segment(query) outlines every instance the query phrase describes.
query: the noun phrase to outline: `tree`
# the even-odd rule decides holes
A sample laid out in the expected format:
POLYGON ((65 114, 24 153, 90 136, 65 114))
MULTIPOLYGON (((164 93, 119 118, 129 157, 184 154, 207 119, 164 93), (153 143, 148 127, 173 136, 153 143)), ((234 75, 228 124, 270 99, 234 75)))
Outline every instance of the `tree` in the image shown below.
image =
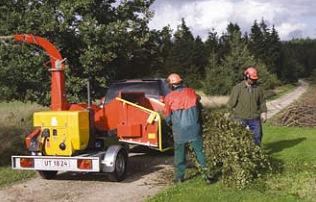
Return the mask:
POLYGON ((194 38, 189 28, 186 24, 183 18, 181 23, 178 27, 174 35, 173 40, 173 44, 168 57, 164 65, 168 71, 167 73, 176 72, 183 76, 186 83, 193 87, 198 88, 201 86, 200 79, 203 73, 206 63, 207 58, 205 54, 204 48, 204 44, 200 38, 201 37, 194 38))
POLYGON ((224 68, 230 69, 232 76, 233 80, 233 84, 239 81, 243 78, 242 76, 244 71, 247 66, 250 66, 256 64, 256 62, 254 58, 250 53, 246 45, 242 40, 241 37, 240 32, 234 32, 233 34, 232 32, 229 42, 230 48, 230 52, 224 59, 223 64, 224 68))
POLYGON ((251 28, 250 38, 249 45, 250 50, 254 55, 256 58, 260 59, 262 58, 264 53, 265 41, 264 34, 263 34, 261 29, 258 24, 257 21, 254 21, 254 23, 252 27, 251 28))
POLYGON ((208 56, 216 52, 216 58, 217 62, 219 61, 220 51, 219 37, 216 31, 214 29, 208 33, 208 37, 204 44, 205 44, 205 49, 207 57, 208 56))
POLYGON ((273 24, 271 31, 268 28, 268 27, 263 19, 259 25, 255 20, 253 27, 252 25, 251 31, 249 45, 251 51, 255 56, 256 59, 262 61, 266 64, 269 71, 276 74, 280 77, 280 59, 281 47, 282 45, 277 31, 273 24))
POLYGON ((235 84, 243 79, 243 73, 248 66, 257 66, 259 72, 260 78, 259 82, 263 85, 264 88, 272 88, 279 83, 275 75, 270 74, 263 63, 257 62, 254 56, 249 51, 245 42, 241 37, 241 33, 237 31, 232 33, 231 34, 228 43, 230 48, 230 52, 226 55, 221 63, 217 62, 215 53, 210 54, 209 60, 204 87, 208 93, 213 94, 221 95, 225 94, 229 94, 231 89, 235 84))
MULTIPOLYGON (((23 0, 19 1, 5 1, 0 3, 0 35, 10 35, 14 33, 29 33, 47 38, 59 48, 69 64, 67 71, 67 91, 71 102, 81 100, 86 96, 85 81, 90 77, 93 90, 92 94, 97 97, 103 96, 106 87, 111 80, 145 75, 151 72, 152 62, 157 56, 154 51, 156 46, 151 40, 157 33, 149 31, 147 24, 153 13, 148 9, 153 1, 149 0, 122 1, 114 7, 115 0, 104 1, 94 0, 75 1, 61 0, 54 1, 23 0)), ((40 92, 49 92, 49 76, 33 80, 32 76, 34 72, 43 71, 42 64, 49 58, 43 57, 37 57, 33 55, 42 55, 33 46, 22 46, 13 52, 2 46, 0 55, 0 59, 6 61, 3 68, 11 69, 15 66, 22 66, 20 71, 28 75, 25 79, 18 84, 17 92, 5 99, 27 99, 25 92, 32 92, 31 100, 48 104, 48 99, 43 99, 49 95, 39 97, 40 92), (17 53, 22 51, 21 60, 16 61, 17 53), (29 83, 36 83, 33 85, 26 85, 29 83), (41 84, 36 84, 41 81, 41 84)), ((7 84, 2 83, 1 88, 5 88, 7 84)), ((4 75, 10 71, 2 71, 4 75)), ((40 72, 37 76, 43 76, 40 72)))
POLYGON ((196 67, 197 68, 197 72, 201 73, 199 74, 204 74, 205 70, 205 67, 207 63, 207 59, 206 50, 205 46, 200 36, 197 36, 194 41, 192 53, 192 57, 193 63, 196 67))
POLYGON ((173 67, 169 68, 173 71, 177 72, 182 75, 186 75, 189 72, 193 62, 192 59, 192 55, 191 50, 193 49, 194 45, 194 38, 189 28, 186 24, 184 19, 182 19, 182 23, 178 27, 174 35, 174 43, 173 47, 171 51, 171 56, 173 57, 169 58, 173 61, 173 67))
POLYGON ((224 95, 229 94, 230 90, 230 89, 233 85, 233 78, 230 69, 226 68, 222 65, 218 63, 217 57, 218 57, 216 53, 212 52, 209 56, 208 64, 206 68, 206 74, 205 79, 203 84, 204 90, 207 94, 218 95, 224 95))
POLYGON ((158 32, 158 35, 156 39, 158 41, 156 41, 158 48, 158 55, 159 55, 156 61, 157 63, 157 68, 155 68, 155 70, 154 74, 161 77, 162 76, 167 76, 170 71, 169 67, 171 67, 172 66, 168 64, 173 46, 172 37, 172 31, 170 27, 171 26, 164 26, 161 31, 158 32))
POLYGON ((279 76, 281 75, 280 69, 281 61, 281 53, 282 45, 280 41, 280 39, 274 25, 273 26, 271 32, 268 36, 266 40, 267 40, 267 48, 266 53, 265 60, 264 60, 267 65, 270 72, 275 73, 279 76))

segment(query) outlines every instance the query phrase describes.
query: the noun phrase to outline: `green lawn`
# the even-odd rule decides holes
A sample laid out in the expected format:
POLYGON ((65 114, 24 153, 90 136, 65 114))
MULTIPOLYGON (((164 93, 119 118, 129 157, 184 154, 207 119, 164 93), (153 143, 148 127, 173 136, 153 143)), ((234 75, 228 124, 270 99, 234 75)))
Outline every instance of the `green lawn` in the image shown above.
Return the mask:
POLYGON ((207 185, 199 178, 194 179, 177 186, 173 185, 167 188, 159 194, 148 200, 149 201, 217 201, 267 201, 316 201, 316 129, 300 128, 288 128, 269 126, 264 126, 264 133, 263 146, 266 151, 271 154, 275 162, 278 166, 278 171, 270 176, 265 176, 264 179, 259 179, 245 189, 241 190, 224 187, 220 182, 212 185, 207 185))

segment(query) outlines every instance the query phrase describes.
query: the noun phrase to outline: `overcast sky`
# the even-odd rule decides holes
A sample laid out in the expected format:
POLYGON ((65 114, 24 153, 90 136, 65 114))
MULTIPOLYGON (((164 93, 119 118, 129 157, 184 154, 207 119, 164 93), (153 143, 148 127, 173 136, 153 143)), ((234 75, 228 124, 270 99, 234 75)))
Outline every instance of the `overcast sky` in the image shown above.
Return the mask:
POLYGON ((305 37, 316 38, 316 0, 156 0, 151 8, 156 13, 149 26, 154 29, 159 29, 169 24, 174 31, 181 22, 181 18, 185 19, 186 23, 190 28, 194 35, 199 35, 204 39, 206 38, 209 31, 214 28, 216 32, 221 33, 225 30, 229 22, 237 23, 242 29, 242 31, 249 31, 255 19, 259 21, 263 18, 269 26, 275 25, 281 39, 286 40, 296 37, 305 37))

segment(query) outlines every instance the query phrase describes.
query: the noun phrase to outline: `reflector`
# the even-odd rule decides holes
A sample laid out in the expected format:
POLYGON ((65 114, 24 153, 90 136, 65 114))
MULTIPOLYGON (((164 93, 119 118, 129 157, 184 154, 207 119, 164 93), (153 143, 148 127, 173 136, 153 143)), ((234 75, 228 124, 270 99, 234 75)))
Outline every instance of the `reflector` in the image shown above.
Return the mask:
POLYGON ((78 159, 77 162, 77 167, 80 169, 88 169, 88 170, 92 169, 92 160, 88 159, 78 159))
POLYGON ((29 168, 34 167, 34 159, 30 158, 21 158, 20 161, 20 166, 25 168, 29 168))

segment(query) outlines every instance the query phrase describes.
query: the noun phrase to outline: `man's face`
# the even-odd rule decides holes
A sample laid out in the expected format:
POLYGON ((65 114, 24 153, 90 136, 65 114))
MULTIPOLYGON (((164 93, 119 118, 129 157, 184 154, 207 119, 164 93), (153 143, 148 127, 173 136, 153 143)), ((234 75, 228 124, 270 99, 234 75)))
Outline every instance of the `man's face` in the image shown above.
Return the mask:
POLYGON ((253 85, 256 84, 257 80, 252 79, 248 78, 246 81, 249 85, 253 85))

